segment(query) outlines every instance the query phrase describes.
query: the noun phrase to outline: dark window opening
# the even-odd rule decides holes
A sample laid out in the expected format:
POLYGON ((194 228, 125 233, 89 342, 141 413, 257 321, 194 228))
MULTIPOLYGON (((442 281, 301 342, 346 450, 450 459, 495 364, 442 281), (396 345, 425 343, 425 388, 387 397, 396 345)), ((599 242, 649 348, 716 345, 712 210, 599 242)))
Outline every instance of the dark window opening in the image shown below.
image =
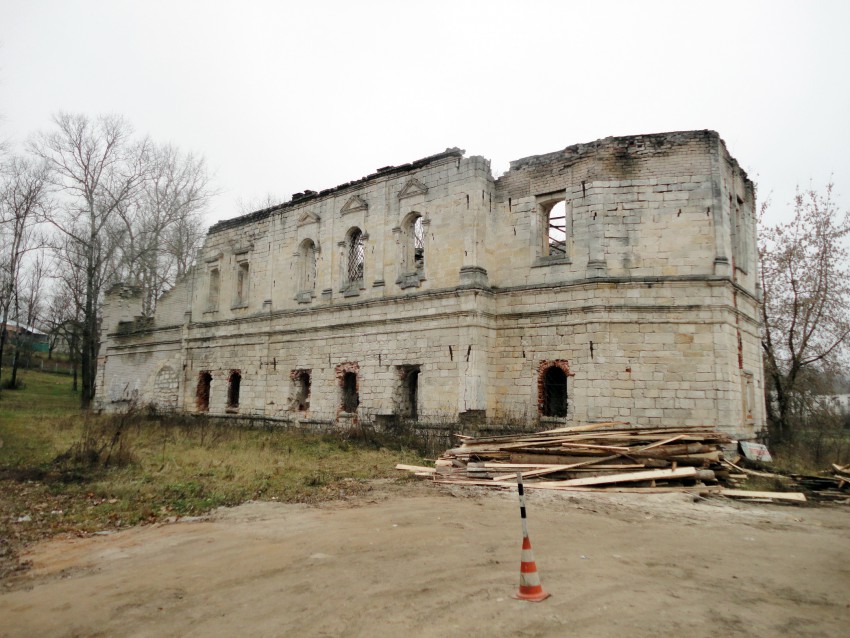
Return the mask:
POLYGON ((311 381, 310 371, 306 370, 295 371, 293 376, 294 392, 292 407, 298 411, 308 411, 310 403, 311 381))
POLYGON ((349 371, 344 373, 342 380, 342 410, 347 413, 355 413, 359 405, 359 398, 357 384, 357 374, 349 371))
POLYGON ((227 409, 235 409, 239 407, 241 379, 241 373, 237 370, 232 370, 228 380, 227 409))
POLYGON ((420 372, 419 366, 400 366, 398 370, 400 382, 397 397, 397 407, 399 416, 409 419, 416 420, 418 417, 418 380, 420 372))
POLYGON ((199 374, 196 392, 196 407, 199 412, 206 412, 209 410, 210 392, 212 377, 211 373, 207 371, 203 371, 199 374))
POLYGON ((546 369, 543 375, 541 392, 542 390, 541 405, 542 415, 550 417, 565 417, 567 414, 567 374, 559 367, 553 366, 546 369))

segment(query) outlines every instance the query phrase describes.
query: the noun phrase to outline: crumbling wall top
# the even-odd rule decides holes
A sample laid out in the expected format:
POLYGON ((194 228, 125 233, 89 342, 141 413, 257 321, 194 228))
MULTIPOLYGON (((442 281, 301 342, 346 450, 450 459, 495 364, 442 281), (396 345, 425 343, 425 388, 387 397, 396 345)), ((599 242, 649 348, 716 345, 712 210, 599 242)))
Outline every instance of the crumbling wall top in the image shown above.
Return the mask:
POLYGON ((400 165, 379 168, 373 173, 359 179, 317 192, 309 190, 294 194, 290 201, 250 213, 239 217, 221 221, 213 225, 209 231, 210 235, 229 229, 263 220, 273 213, 302 205, 306 202, 323 198, 356 186, 360 186, 375 179, 419 169, 436 162, 450 158, 462 158, 466 151, 457 147, 448 148, 443 152, 400 165))
POLYGON ((109 287, 106 292, 106 296, 116 297, 124 299, 131 299, 141 297, 142 291, 141 287, 122 282, 118 282, 109 287))
POLYGON ((567 166, 593 156, 610 155, 628 162, 633 156, 665 154, 684 144, 699 142, 719 145, 726 159, 741 175, 748 187, 752 188, 752 184, 744 171, 729 153, 724 141, 715 130, 702 130, 680 131, 622 136, 613 136, 586 143, 581 143, 569 146, 559 151, 522 158, 510 162, 510 172, 519 172, 544 166, 557 162, 567 166))
POLYGON ((700 130, 698 131, 683 131, 615 137, 609 137, 586 143, 581 143, 569 146, 562 150, 545 154, 530 156, 516 160, 510 162, 510 170, 519 170, 554 161, 577 161, 587 156, 596 154, 604 150, 610 150, 636 148, 645 148, 651 151, 663 151, 694 140, 720 140, 717 132, 710 130, 700 130))

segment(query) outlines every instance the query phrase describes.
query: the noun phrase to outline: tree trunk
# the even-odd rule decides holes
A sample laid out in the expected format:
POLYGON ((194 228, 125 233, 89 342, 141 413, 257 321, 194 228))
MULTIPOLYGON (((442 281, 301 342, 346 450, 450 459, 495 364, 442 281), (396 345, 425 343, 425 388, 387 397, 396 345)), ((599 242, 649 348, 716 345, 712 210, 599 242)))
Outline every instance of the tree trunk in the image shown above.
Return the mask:
POLYGON ((78 349, 78 340, 77 333, 73 332, 70 337, 69 341, 70 361, 72 368, 73 379, 72 384, 72 392, 78 392, 78 366, 79 362, 78 349))
POLYGON ((94 260, 94 254, 96 243, 94 228, 92 228, 92 234, 88 248, 86 276, 86 290, 84 314, 83 319, 81 369, 82 376, 81 409, 86 410, 90 409, 93 398, 94 376, 93 374, 96 368, 96 361, 92 357, 94 350, 93 343, 96 337, 94 328, 96 324, 94 292, 94 279, 96 275, 94 260))
MULTIPOLYGON (((2 369, 3 355, 6 343, 7 332, 6 327, 6 320, 4 317, 3 322, 1 327, 0 325, 0 382, 2 381, 2 369)), ((0 385, 2 387, 2 382, 0 385)))
POLYGON ((12 370, 9 385, 10 389, 17 389, 17 375, 19 363, 19 345, 16 343, 12 361, 12 370))

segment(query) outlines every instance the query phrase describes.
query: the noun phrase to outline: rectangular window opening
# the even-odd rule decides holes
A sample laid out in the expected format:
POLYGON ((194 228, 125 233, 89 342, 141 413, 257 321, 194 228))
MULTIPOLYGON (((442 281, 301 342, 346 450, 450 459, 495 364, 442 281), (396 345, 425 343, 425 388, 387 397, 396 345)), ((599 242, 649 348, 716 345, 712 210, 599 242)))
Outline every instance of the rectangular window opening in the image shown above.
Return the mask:
POLYGON ((395 397, 396 409, 398 416, 406 419, 417 420, 419 416, 419 387, 420 365, 403 365, 397 367, 398 380, 398 384, 395 397))
POLYGON ((571 203, 567 199, 567 190, 559 190, 536 195, 536 206, 537 216, 535 241, 537 242, 536 261, 534 265, 539 266, 569 262, 569 249, 571 230, 571 203))
POLYGON ((249 292, 249 262, 241 262, 238 266, 236 293, 236 305, 243 305, 247 304, 249 292))
POLYGON ((559 201, 550 208, 547 214, 547 253, 549 257, 558 258, 565 258, 567 253, 566 248, 567 226, 566 205, 566 201, 559 201))
POLYGON ((290 408, 295 411, 308 411, 310 406, 311 382, 311 370, 293 370, 290 375, 291 381, 291 401, 290 408))
POLYGON ((198 412, 208 412, 209 410, 212 375, 209 371, 200 371, 198 378, 198 382, 196 390, 196 407, 198 412))
POLYGON ((238 370, 231 370, 228 380, 227 405, 228 411, 237 411, 239 406, 241 385, 241 372, 238 370))
POLYGON ((219 305, 220 285, 220 270, 217 268, 212 268, 209 273, 209 282, 208 301, 207 305, 209 310, 217 310, 219 305))
POLYGON ((538 374, 538 404, 539 414, 544 417, 562 418, 567 416, 568 408, 568 381, 569 369, 566 362, 561 361, 547 362, 543 361, 538 374))
POLYGON ((348 371, 343 374, 341 392, 341 404, 342 411, 350 414, 356 412, 359 405, 359 398, 357 372, 348 371))

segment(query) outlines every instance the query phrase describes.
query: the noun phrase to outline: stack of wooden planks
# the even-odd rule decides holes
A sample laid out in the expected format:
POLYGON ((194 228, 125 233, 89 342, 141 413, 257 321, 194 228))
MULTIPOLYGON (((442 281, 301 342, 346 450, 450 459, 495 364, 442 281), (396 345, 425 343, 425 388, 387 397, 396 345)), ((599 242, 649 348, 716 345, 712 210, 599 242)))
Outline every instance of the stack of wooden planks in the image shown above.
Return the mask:
POLYGON ((791 474, 790 477, 794 485, 810 492, 814 498, 819 500, 848 502, 850 498, 850 466, 840 466, 832 463, 831 477, 827 471, 821 476, 791 474))
POLYGON ((837 482, 836 488, 843 489, 849 485, 850 485, 850 465, 840 466, 836 464, 832 464, 832 468, 834 473, 833 477, 837 482))
POLYGON ((709 428, 697 426, 673 428, 636 428, 622 422, 605 422, 551 430, 530 434, 497 436, 477 438, 459 435, 460 445, 443 453, 433 468, 401 465, 396 468, 431 478, 438 483, 511 487, 520 471, 527 487, 535 489, 667 492, 671 491, 716 492, 721 490, 716 480, 730 471, 722 465, 722 445, 732 443, 726 434, 709 428))

